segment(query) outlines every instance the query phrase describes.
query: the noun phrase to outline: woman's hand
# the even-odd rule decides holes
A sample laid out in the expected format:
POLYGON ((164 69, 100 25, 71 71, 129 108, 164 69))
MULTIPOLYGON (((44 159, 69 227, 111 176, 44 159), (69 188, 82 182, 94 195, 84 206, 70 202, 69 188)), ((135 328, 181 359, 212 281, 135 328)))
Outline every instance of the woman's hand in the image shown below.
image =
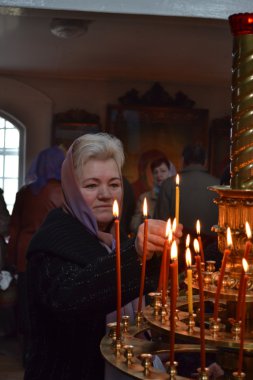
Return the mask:
MULTIPOLYGON (((165 235, 167 222, 160 220, 148 219, 148 230, 147 253, 147 260, 153 257, 154 252, 163 252, 164 243, 166 238, 165 235)), ((135 242, 136 251, 140 257, 142 256, 144 236, 144 223, 139 226, 135 242)), ((179 224, 175 230, 174 237, 177 241, 182 235, 183 225, 179 224)))

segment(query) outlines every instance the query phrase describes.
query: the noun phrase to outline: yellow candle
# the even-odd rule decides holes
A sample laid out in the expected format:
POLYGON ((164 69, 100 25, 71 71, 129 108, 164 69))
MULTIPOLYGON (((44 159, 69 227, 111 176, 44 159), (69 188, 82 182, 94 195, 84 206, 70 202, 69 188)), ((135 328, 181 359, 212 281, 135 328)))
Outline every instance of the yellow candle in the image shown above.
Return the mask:
POLYGON ((188 295, 188 310, 189 314, 193 314, 193 297, 192 282, 192 278, 191 259, 191 252, 189 246, 186 250, 186 255, 187 273, 187 277, 188 295))
POLYGON ((178 224, 179 222, 179 212, 180 196, 179 180, 179 176, 177 173, 176 178, 176 187, 175 204, 175 217, 178 224))

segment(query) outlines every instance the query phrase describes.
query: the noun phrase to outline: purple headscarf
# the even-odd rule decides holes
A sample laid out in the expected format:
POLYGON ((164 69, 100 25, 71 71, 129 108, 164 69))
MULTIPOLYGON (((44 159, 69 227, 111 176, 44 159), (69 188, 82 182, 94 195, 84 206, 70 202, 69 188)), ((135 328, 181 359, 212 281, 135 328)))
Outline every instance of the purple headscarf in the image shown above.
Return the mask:
POLYGON ((64 195, 64 207, 71 215, 75 217, 94 235, 98 236, 98 229, 97 222, 91 210, 86 203, 80 191, 74 172, 72 153, 73 143, 69 149, 67 153, 64 161, 62 167, 62 187, 64 195))
POLYGON ((38 194, 41 189, 45 186, 50 179, 54 179, 60 181, 61 179, 61 167, 65 157, 65 153, 59 146, 54 146, 49 148, 45 149, 39 153, 37 157, 34 161, 29 173, 30 176, 33 175, 35 179, 29 186, 34 194, 38 194))

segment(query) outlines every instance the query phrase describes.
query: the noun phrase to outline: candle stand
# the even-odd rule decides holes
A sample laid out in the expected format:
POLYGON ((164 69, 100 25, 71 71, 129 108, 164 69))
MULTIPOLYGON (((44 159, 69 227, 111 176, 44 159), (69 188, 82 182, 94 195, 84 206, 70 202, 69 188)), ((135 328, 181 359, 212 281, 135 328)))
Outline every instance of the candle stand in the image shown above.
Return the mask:
POLYGON ((192 264, 193 312, 189 316, 187 296, 177 297, 175 323, 175 352, 175 358, 177 365, 168 364, 170 353, 170 294, 166 294, 165 303, 159 292, 150 293, 150 304, 144 308, 142 318, 138 317, 134 325, 129 325, 121 330, 121 346, 115 350, 115 331, 104 337, 101 342, 101 352, 105 360, 120 371, 127 374, 131 377, 141 379, 183 379, 195 377, 201 380, 208 380, 208 371, 204 368, 200 369, 194 368, 195 376, 190 373, 185 374, 183 360, 189 356, 191 361, 192 355, 196 354, 200 362, 201 331, 203 327, 200 323, 203 318, 203 314, 200 315, 199 284, 199 272, 203 278, 204 302, 204 332, 205 354, 210 356, 224 371, 223 379, 243 379, 248 380, 253 377, 253 250, 245 231, 246 220, 253 228, 253 82, 252 78, 253 66, 253 12, 229 16, 229 22, 234 39, 233 54, 232 86, 231 169, 231 185, 210 187, 218 195, 215 201, 219 210, 218 224, 212 228, 217 234, 219 251, 224 252, 226 248, 226 229, 230 226, 233 242, 230 253, 227 259, 221 289, 218 308, 218 318, 213 318, 214 303, 220 271, 215 271, 215 261, 209 261, 201 264, 201 271, 197 272, 196 267, 192 264), (242 259, 246 254, 249 266, 247 286, 245 299, 246 309, 245 326, 237 317, 238 292, 242 270, 242 259), (164 370, 153 368, 153 359, 157 355, 164 365, 164 370), (238 358, 242 340, 243 344, 243 356, 242 371, 238 371, 238 358), (145 331, 149 333, 150 339, 142 339, 145 331), (241 337, 241 331, 245 332, 243 341, 241 337), (244 251, 248 242, 248 252, 244 251))

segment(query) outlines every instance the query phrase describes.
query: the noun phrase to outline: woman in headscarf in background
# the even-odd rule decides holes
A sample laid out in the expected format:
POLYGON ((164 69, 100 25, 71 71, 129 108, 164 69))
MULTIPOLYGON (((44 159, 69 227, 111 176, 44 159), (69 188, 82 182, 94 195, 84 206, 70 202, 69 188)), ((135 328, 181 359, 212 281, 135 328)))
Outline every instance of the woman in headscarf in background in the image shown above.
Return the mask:
POLYGON ((20 334, 26 334, 29 327, 27 319, 25 289, 26 251, 32 237, 40 226, 51 209, 61 207, 63 203, 63 196, 61 186, 61 168, 65 155, 64 150, 57 146, 47 148, 40 152, 34 161, 32 170, 33 180, 23 187, 17 192, 12 214, 11 214, 9 230, 10 234, 7 250, 7 262, 18 274, 18 288, 17 311, 17 329, 20 334))

